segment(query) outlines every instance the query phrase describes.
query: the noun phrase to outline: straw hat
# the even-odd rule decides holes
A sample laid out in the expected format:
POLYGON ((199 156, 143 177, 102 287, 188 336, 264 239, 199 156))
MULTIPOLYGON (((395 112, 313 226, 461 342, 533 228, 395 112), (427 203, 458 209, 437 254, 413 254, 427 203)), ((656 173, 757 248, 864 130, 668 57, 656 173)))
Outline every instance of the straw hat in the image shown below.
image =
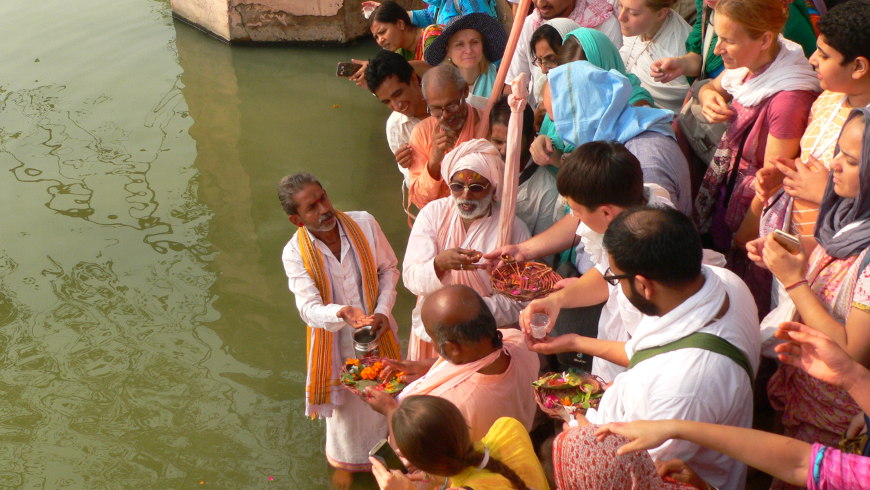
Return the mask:
POLYGON ((427 63, 433 66, 439 65, 446 56, 448 40, 458 32, 465 29, 473 29, 482 34, 485 58, 490 62, 495 62, 502 58, 507 41, 507 34, 498 20, 484 13, 472 13, 456 18, 444 27, 443 32, 425 49, 424 58, 427 63))

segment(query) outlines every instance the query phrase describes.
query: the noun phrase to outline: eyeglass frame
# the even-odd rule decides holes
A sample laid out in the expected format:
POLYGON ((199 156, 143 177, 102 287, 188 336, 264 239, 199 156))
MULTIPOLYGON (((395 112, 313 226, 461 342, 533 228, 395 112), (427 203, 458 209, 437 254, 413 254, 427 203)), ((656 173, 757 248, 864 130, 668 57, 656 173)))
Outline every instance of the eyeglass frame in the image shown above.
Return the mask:
POLYGON ((613 286, 618 286, 621 279, 630 279, 634 278, 637 274, 612 274, 612 270, 609 266, 603 275, 603 279, 613 286))
POLYGON ((452 182, 447 184, 451 192, 460 193, 466 189, 469 193, 479 193, 484 191, 490 187, 491 183, 488 181, 486 185, 477 183, 466 185, 456 182, 452 182), (481 188, 478 190, 472 189, 473 186, 478 186, 481 188), (453 186, 460 186, 459 190, 454 189, 453 186))
POLYGON ((446 112, 448 114, 456 114, 465 103, 465 98, 461 98, 456 102, 443 107, 434 107, 434 108, 427 104, 427 113, 437 118, 442 116, 441 115, 446 112))
POLYGON ((535 56, 532 61, 532 64, 540 68, 546 67, 548 69, 552 69, 559 66, 558 60, 554 59, 548 61, 537 56, 535 56))

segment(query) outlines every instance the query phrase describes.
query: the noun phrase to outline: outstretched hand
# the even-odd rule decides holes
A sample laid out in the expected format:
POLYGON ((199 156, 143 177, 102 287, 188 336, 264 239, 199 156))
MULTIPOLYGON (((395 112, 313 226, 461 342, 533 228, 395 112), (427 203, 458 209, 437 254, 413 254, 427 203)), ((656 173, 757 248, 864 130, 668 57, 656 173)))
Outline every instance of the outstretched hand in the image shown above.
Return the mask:
POLYGON ((631 422, 615 422, 606 424, 600 427, 596 430, 595 435, 599 441, 603 441, 609 434, 618 434, 627 438, 631 441, 617 449, 617 454, 622 455, 636 451, 656 448, 674 436, 673 432, 669 423, 661 420, 653 421, 636 420, 631 422))
POLYGON ((796 322, 783 322, 775 333, 776 338, 788 341, 775 347, 780 361, 803 370, 812 376, 827 383, 849 390, 856 380, 859 365, 834 341, 828 336, 806 325, 796 322))

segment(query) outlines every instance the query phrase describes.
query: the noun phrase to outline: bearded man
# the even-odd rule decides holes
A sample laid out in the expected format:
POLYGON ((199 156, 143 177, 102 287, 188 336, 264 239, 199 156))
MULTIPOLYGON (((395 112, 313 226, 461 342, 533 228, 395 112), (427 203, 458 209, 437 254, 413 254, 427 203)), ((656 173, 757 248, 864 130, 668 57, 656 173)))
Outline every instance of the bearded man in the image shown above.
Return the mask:
MULTIPOLYGON (((457 284, 467 285, 480 295, 494 316, 497 326, 515 324, 523 304, 498 294, 492 290, 488 271, 477 264, 482 252, 496 248, 499 230, 498 221, 500 192, 505 164, 496 148, 486 140, 476 139, 461 144, 445 156, 441 165, 441 176, 448 184, 450 196, 432 201, 423 207, 413 226, 406 251, 403 272, 403 280, 406 287, 419 298, 412 314, 412 331, 409 343, 408 359, 414 360, 434 358, 437 354, 419 316, 423 299, 446 285, 457 284)), ((510 240, 524 240, 530 237, 527 226, 515 217, 510 240)))

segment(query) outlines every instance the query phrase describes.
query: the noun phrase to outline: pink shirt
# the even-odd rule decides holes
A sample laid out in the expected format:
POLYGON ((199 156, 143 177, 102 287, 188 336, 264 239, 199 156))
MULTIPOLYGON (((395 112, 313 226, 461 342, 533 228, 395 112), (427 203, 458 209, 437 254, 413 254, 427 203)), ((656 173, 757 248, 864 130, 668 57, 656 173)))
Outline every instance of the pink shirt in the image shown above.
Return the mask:
MULTIPOLYGON (((527 348, 524 342, 522 333, 515 329, 500 329, 503 335, 503 343, 510 356, 510 364, 504 373, 493 375, 475 373, 448 391, 437 395, 456 404, 470 426, 472 440, 481 440, 495 421, 502 417, 515 418, 523 424, 527 431, 531 430, 536 410, 536 404, 532 384, 538 377, 539 363, 538 355, 527 348)), ((439 362, 431 369, 456 369, 457 367, 439 358, 439 362)), ((416 392, 409 393, 406 388, 401 397, 426 393, 416 392)))
POLYGON ((811 450, 807 478, 807 486, 809 490, 830 490, 866 488, 870 479, 870 457, 844 453, 837 449, 814 443, 811 450), (817 463, 820 450, 824 450, 824 454, 817 463))

